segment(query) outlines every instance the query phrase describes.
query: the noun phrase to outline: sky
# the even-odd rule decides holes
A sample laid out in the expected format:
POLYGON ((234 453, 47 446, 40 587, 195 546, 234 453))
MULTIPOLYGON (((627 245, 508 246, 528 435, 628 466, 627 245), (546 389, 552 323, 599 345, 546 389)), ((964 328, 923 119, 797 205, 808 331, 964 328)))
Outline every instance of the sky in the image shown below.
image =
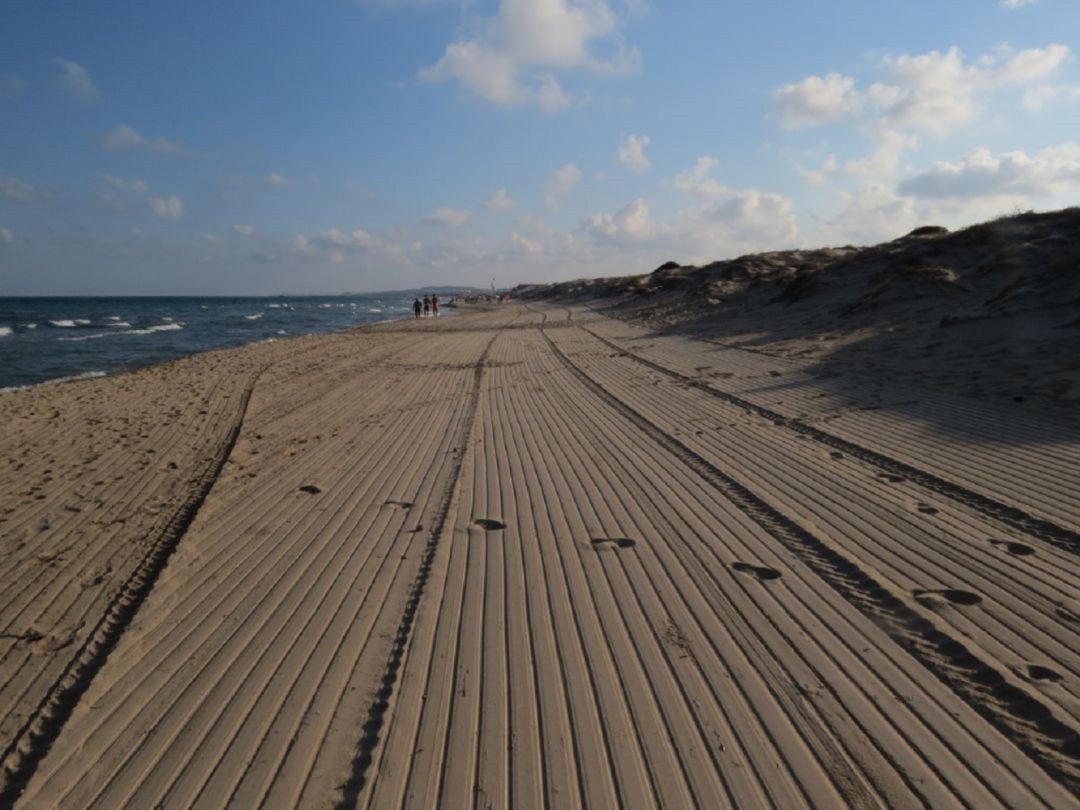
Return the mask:
POLYGON ((955 228, 1022 210, 1049 210, 1080 203, 1080 20, 1076 0, 914 0, 890 4, 853 0, 667 0, 246 0, 203 2, 9 0, 0 11, 0 295, 257 295, 360 292, 444 284, 499 285, 648 272, 663 262, 702 263, 757 251, 885 241, 926 223, 955 228))

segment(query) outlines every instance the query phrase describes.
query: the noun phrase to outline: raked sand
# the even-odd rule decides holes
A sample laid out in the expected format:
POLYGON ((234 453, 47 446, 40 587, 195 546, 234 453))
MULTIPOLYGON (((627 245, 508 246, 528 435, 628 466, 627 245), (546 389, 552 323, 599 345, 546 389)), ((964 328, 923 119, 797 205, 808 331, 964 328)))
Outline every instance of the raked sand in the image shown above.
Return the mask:
POLYGON ((214 352, 118 377, 0 395, 0 725, 6 802, 22 807, 703 807, 1073 807, 1080 787, 1080 426, 998 405, 851 376, 823 381, 795 361, 679 336, 663 336, 577 308, 514 304, 452 317, 214 352))

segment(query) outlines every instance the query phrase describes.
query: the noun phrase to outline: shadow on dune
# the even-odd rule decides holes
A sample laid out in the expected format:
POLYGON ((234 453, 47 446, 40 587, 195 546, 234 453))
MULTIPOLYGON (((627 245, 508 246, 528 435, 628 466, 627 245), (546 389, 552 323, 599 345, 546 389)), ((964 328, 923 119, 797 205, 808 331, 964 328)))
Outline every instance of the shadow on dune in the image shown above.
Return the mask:
MULTIPOLYGON (((921 228, 899 239, 869 248, 848 247, 755 254, 698 267, 683 267, 671 262, 644 276, 589 280, 520 289, 520 295, 589 305, 599 312, 651 328, 656 335, 681 334, 714 341, 726 347, 776 357, 780 369, 797 360, 816 389, 826 388, 833 409, 892 409, 952 436, 982 443, 1080 442, 1080 285, 1080 207, 1046 214, 1021 214, 949 233, 942 228, 921 228), (963 408, 930 407, 919 403, 930 392, 977 400, 1021 424, 1043 425, 1045 430, 988 431, 967 421, 963 408)), ((758 391, 783 393, 804 383, 765 376, 758 391)))

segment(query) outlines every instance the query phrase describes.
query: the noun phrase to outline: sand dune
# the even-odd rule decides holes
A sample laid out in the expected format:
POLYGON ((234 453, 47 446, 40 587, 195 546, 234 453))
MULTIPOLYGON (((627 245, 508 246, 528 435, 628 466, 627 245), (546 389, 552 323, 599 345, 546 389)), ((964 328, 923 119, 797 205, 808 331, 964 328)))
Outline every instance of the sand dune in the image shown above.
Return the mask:
POLYGON ((1080 434, 1069 421, 852 370, 822 379, 815 358, 774 354, 606 318, 586 305, 537 303, 209 354, 130 375, 0 396, 3 615, 6 797, 22 806, 703 807, 1073 807, 1080 786, 1078 592, 1080 434))

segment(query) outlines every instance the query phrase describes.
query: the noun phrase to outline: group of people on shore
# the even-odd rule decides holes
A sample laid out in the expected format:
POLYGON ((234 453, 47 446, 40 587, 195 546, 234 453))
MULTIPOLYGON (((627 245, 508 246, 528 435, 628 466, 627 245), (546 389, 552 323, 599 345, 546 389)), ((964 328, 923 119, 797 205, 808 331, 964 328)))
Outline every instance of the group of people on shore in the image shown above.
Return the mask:
POLYGON ((415 318, 427 317, 431 316, 435 317, 439 317, 440 311, 440 303, 437 295, 433 294, 429 296, 425 295, 422 300, 416 297, 413 304, 414 314, 415 318))

